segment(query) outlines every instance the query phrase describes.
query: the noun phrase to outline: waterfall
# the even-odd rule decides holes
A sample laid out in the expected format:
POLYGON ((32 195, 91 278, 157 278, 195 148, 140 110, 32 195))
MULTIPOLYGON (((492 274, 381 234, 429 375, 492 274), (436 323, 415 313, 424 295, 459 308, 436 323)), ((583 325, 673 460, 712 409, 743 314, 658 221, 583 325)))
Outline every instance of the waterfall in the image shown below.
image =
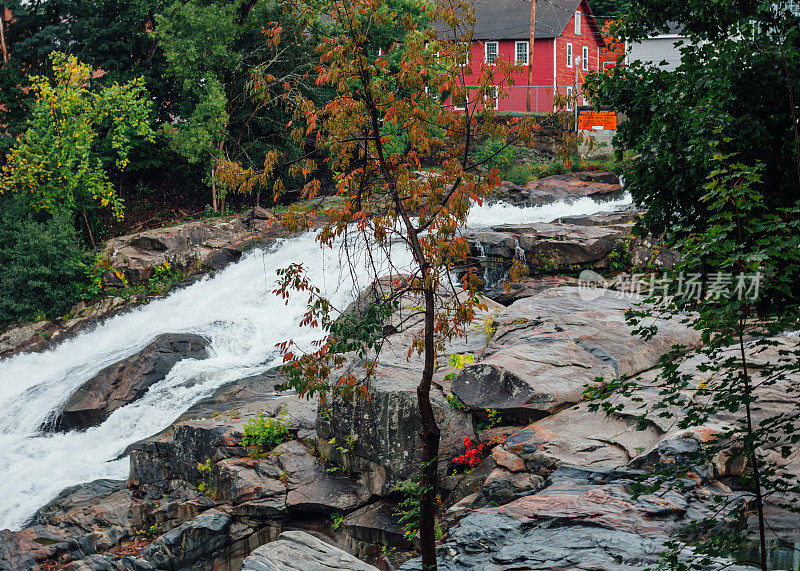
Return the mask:
MULTIPOLYGON (((277 364, 276 343, 290 338, 307 347, 320 333, 297 325, 306 308, 302 296, 297 296, 287 305, 272 293, 276 277, 275 270, 302 261, 312 280, 335 305, 343 308, 367 282, 366 262, 356 270, 357 284, 344 266, 338 248, 322 250, 310 232, 298 237, 280 240, 271 247, 253 250, 225 270, 146 305, 108 319, 103 323, 44 352, 22 354, 0 361, 0 480, 0 528, 19 529, 37 510, 66 487, 100 478, 126 479, 130 461, 116 458, 132 443, 163 430, 194 403, 207 396, 226 383, 267 370, 277 364), (152 386, 140 400, 115 410, 102 424, 87 430, 62 433, 43 433, 38 429, 51 412, 59 409, 77 388, 105 367, 137 353, 161 333, 197 333, 209 339, 209 357, 203 360, 185 359, 176 364, 164 380, 152 386)), ((522 208, 499 204, 476 207, 470 214, 469 225, 475 229, 505 223, 548 221, 560 215, 589 213, 612 208, 614 204, 581 199, 571 204, 558 203, 540 207, 522 208)), ((399 250, 393 254, 396 267, 411 263, 410 253, 399 250)))

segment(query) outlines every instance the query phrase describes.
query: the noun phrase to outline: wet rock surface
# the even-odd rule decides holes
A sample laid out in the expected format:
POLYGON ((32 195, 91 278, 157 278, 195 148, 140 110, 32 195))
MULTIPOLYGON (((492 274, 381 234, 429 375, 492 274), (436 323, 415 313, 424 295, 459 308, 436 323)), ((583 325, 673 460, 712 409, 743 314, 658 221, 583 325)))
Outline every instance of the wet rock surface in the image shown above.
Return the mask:
POLYGON ((277 540, 257 549, 246 558, 242 565, 242 571, 288 571, 292 570, 303 571, 313 570, 326 571, 377 571, 376 567, 366 564, 344 551, 333 546, 310 534, 300 531, 288 531, 282 533, 277 540))
POLYGON ((625 311, 633 307, 638 300, 635 296, 621 297, 616 292, 599 290, 594 298, 589 300, 581 288, 564 287, 547 290, 536 296, 519 300, 501 311, 494 319, 497 330, 477 364, 465 368, 453 380, 453 392, 472 410, 494 409, 522 422, 547 416, 583 399, 584 386, 601 377, 611 380, 622 375, 632 375, 652 368, 674 343, 692 347, 700 343, 697 333, 674 320, 659 320, 659 335, 652 340, 644 341, 631 335, 631 330, 625 322, 625 311))
POLYGON ((573 200, 584 197, 602 197, 611 198, 622 194, 622 188, 619 183, 619 178, 613 173, 596 171, 598 172, 572 173, 545 177, 528 183, 523 186, 519 186, 504 182, 502 188, 502 198, 514 204, 536 206, 547 204, 561 200, 573 200))
MULTIPOLYGON (((631 497, 630 488, 641 473, 623 469, 592 469, 563 465, 551 474, 547 488, 498 507, 481 508, 464 517, 458 525, 449 531, 448 540, 437 550, 440 568, 449 570, 562 569, 610 570, 623 569, 645 569, 657 563, 670 534, 689 521, 711 512, 703 505, 703 494, 689 491, 686 496, 675 493, 631 497)), ((721 559, 718 565, 708 569, 748 569, 721 559)), ((419 559, 407 563, 400 568, 405 571, 422 570, 419 559)))
POLYGON ((271 213, 262 208, 255 208, 240 218, 188 222, 169 227, 114 238, 105 243, 103 250, 111 263, 103 278, 108 286, 120 286, 123 275, 127 282, 134 285, 146 282, 154 274, 154 268, 166 260, 171 264, 184 268, 192 266, 203 265, 216 271, 239 259, 244 247, 260 236, 268 226, 272 217, 271 213))
MULTIPOLYGON (((578 267, 591 268, 602 268, 608 266, 608 257, 615 251, 626 248, 635 222, 641 212, 634 209, 626 209, 621 211, 603 212, 591 215, 564 216, 549 223, 539 222, 525 224, 499 225, 487 230, 464 234, 471 246, 469 264, 475 266, 483 275, 484 286, 492 297, 502 294, 502 288, 497 286, 506 279, 506 275, 514 260, 522 261, 533 275, 545 272, 554 272, 578 267)), ((633 251, 639 253, 635 260, 645 265, 651 261, 642 259, 641 247, 638 242, 633 251)), ((526 293, 532 295, 537 292, 533 290, 526 293)), ((650 252, 656 247, 650 244, 650 252)), ((523 296, 519 294, 513 299, 518 299, 523 296)))
POLYGON ((210 510, 200 515, 162 535, 147 547, 142 553, 142 557, 156 568, 172 571, 186 568, 199 561, 210 556, 227 545, 229 541, 229 531, 231 524, 231 517, 219 510, 210 510))
POLYGON ((154 384, 164 379, 175 364, 182 359, 203 359, 207 357, 206 348, 207 342, 204 337, 192 334, 165 334, 159 336, 151 343, 134 355, 102 370, 78 389, 63 406, 58 416, 49 428, 61 430, 83 429, 100 424, 115 410, 138 399, 154 384))
MULTIPOLYGON (((697 335, 675 320, 659 324, 659 335, 649 343, 630 335, 623 314, 637 300, 610 292, 585 300, 577 289, 555 282, 504 307, 491 304, 467 337, 449 344, 437 362, 433 400, 443 437, 440 461, 443 508, 440 520, 450 527, 439 549, 441 569, 644 569, 655 565, 669 536, 710 514, 711 498, 721 495, 733 505, 749 504, 751 495, 727 486, 745 467, 718 457, 697 468, 684 490, 635 497, 633 483, 659 466, 683 457, 731 419, 722 412, 705 426, 689 431, 676 430, 673 420, 653 417, 644 431, 634 429, 638 403, 627 402, 611 416, 591 412, 582 399, 582 386, 599 376, 640 375, 646 383, 657 358, 674 343, 697 346, 697 335), (464 452, 463 436, 484 444, 483 462, 468 474, 450 459, 464 452), (472 356, 476 361, 459 370, 448 363, 450 354, 472 356), (445 399, 451 390, 472 410, 465 412, 445 399), (488 426, 487 408, 496 409, 502 425, 488 426)), ((41 509, 24 530, 0 532, 0 569, 50 569, 58 565, 71 570, 236 569, 376 569, 369 564, 397 565, 409 556, 391 558, 412 549, 398 521, 396 483, 417 474, 420 424, 416 414, 416 390, 422 362, 407 349, 420 323, 412 301, 388 322, 394 332, 386 343, 368 401, 330 401, 326 409, 279 390, 284 379, 275 369, 230 383, 194 405, 164 432, 131 446, 128 482, 102 480, 69 488, 41 509), (260 411, 287 422, 292 439, 268 451, 242 446, 244 425, 260 411)), ((797 521, 771 504, 767 512, 781 537, 796 537, 797 521)), ((794 406, 781 384, 762 389, 773 410, 794 406)), ((800 340, 783 336, 770 351, 753 355, 754 364, 774 359, 800 340)), ((690 359, 683 370, 698 384, 703 377, 701 359, 690 359)), ((789 457, 786 469, 799 472, 800 458, 789 457)), ((403 564, 404 570, 420 569, 418 559, 403 564)), ((658 398, 657 393, 644 393, 645 400, 658 398)))

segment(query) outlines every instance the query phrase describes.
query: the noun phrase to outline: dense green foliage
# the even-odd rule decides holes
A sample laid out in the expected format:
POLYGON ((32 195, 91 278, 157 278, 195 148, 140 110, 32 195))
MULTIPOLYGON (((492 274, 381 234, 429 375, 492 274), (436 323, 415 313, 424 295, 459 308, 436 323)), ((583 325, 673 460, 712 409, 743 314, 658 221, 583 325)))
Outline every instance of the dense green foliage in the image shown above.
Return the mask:
POLYGON ((148 122, 149 104, 141 81, 135 80, 127 84, 114 84, 102 89, 90 91, 88 86, 92 73, 91 66, 79 63, 75 57, 54 52, 51 57, 53 64, 53 81, 43 76, 31 76, 31 90, 35 96, 23 135, 19 137, 6 158, 6 163, 0 170, 0 193, 20 193, 27 197, 33 209, 46 211, 61 210, 67 213, 84 212, 97 204, 111 208, 115 217, 122 218, 122 202, 109 179, 109 169, 125 170, 130 149, 136 139, 152 141, 153 135, 148 122))
POLYGON ((33 213, 23 197, 3 195, 0 199, 0 216, 4 222, 0 226, 0 322, 24 320, 61 315, 76 300, 79 293, 79 283, 84 279, 85 271, 79 246, 72 225, 71 217, 62 211, 50 213, 33 213))
MULTIPOLYGON (((288 156, 301 154, 303 149, 285 136, 289 116, 281 100, 268 105, 250 96, 262 90, 265 76, 277 81, 303 76, 312 69, 313 49, 298 43, 291 49, 272 46, 262 30, 271 22, 279 22, 288 32, 294 23, 285 15, 282 3, 270 0, 248 0, 235 4, 202 0, 179 2, 132 0, 53 0, 31 3, 14 0, 5 3, 14 15, 5 29, 10 56, 0 75, 0 122, 8 131, 0 134, 0 157, 13 143, 13 138, 24 130, 31 95, 27 90, 30 74, 46 75, 50 70, 48 55, 56 49, 72 54, 101 72, 91 79, 94 85, 124 84, 141 77, 144 86, 153 98, 157 122, 164 127, 156 144, 132 145, 130 178, 116 181, 130 193, 146 192, 146 184, 161 184, 160 179, 168 172, 170 183, 204 195, 211 182, 210 169, 222 156, 259 169, 269 149, 278 148, 288 156)), ((318 91, 311 81, 303 87, 309 97, 318 91)), ((289 176, 282 183, 288 187, 295 180, 289 176)))
POLYGON ((663 566, 670 569, 704 569, 719 555, 741 553, 752 537, 758 538, 758 567, 767 570, 768 538, 773 537, 765 511, 765 498, 796 512, 800 482, 784 469, 784 462, 800 442, 798 387, 786 378, 800 371, 800 349, 787 345, 776 351, 776 335, 799 328, 800 310, 800 145, 797 129, 797 98, 800 80, 800 19, 771 3, 733 0, 648 0, 638 3, 618 29, 624 38, 636 40, 653 30, 666 30, 670 22, 678 22, 690 39, 682 49, 681 63, 674 72, 637 64, 589 80, 598 104, 612 106, 627 116, 616 137, 617 152, 632 151, 633 157, 625 170, 625 182, 638 204, 648 207, 641 230, 658 235, 681 253, 681 260, 655 284, 669 295, 628 315, 645 339, 658 334, 649 317, 658 314, 686 320, 703 335, 698 373, 687 372, 686 361, 693 354, 678 346, 663 359, 656 380, 618 379, 589 392, 607 412, 640 410, 640 427, 647 427, 648 417, 674 418, 678 429, 708 431, 695 452, 660 464, 657 476, 644 483, 646 492, 684 484, 689 474, 714 474, 715 462, 744 466, 742 475, 727 482, 736 490, 751 492, 752 502, 740 502, 734 496, 718 495, 714 513, 697 521, 668 545, 663 566), (787 404, 777 408, 771 394, 787 404), (721 423, 718 414, 731 420, 721 423))
POLYGON ((602 27, 605 18, 617 18, 625 14, 629 11, 634 3, 630 0, 592 0, 590 3, 593 13, 599 20, 600 27, 602 27))
POLYGON ((614 143, 618 154, 630 149, 635 156, 626 174, 626 185, 638 203, 648 205, 647 228, 659 234, 679 222, 697 223, 707 215, 698 207, 706 180, 713 169, 711 147, 727 138, 720 150, 737 154, 737 159, 749 165, 763 163, 763 185, 769 189, 764 196, 770 207, 787 207, 794 199, 800 182, 797 163, 797 135, 791 127, 797 119, 794 108, 800 86, 800 28, 792 17, 771 14, 769 3, 745 3, 730 1, 651 0, 640 4, 619 30, 624 39, 635 40, 655 29, 666 30, 670 21, 679 21, 686 31, 692 33, 692 41, 683 47, 682 64, 673 72, 636 63, 610 74, 592 76, 587 86, 597 94, 596 102, 625 114, 627 120, 621 123, 614 143), (750 25, 751 19, 761 23, 750 25))

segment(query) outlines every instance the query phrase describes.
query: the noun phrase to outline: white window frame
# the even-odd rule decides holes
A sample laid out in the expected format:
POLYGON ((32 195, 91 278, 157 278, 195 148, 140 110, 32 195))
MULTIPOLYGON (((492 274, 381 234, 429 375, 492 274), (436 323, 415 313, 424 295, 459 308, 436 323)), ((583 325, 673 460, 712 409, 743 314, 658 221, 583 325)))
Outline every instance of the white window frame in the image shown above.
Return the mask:
POLYGON ((463 101, 462 99, 463 105, 460 105, 454 98, 453 101, 453 110, 456 111, 466 111, 466 110, 468 103, 468 97, 466 97, 463 101))
POLYGON ((494 66, 497 58, 499 55, 499 41, 485 41, 484 44, 484 61, 486 65, 494 66), (489 62, 489 46, 490 44, 494 45, 495 49, 492 62, 489 62))
POLYGON ((493 110, 499 110, 499 88, 497 85, 493 85, 495 86, 492 86, 492 96, 494 103, 493 110))
POLYGON ((589 49, 587 46, 583 46, 582 51, 582 68, 585 72, 589 70, 589 49))
POLYGON ((566 92, 567 98, 567 105, 566 110, 568 111, 572 111, 573 107, 572 102, 573 91, 573 87, 571 86, 567 86, 566 90, 568 91, 566 92))
POLYGON ((582 17, 581 10, 580 12, 579 10, 575 12, 575 17, 574 32, 575 34, 580 36, 581 34, 582 17))
POLYGON ((529 41, 515 41, 515 64, 527 66, 530 62, 530 50, 529 41), (525 58, 523 62, 519 58, 519 51, 520 45, 524 46, 525 50, 525 58))
POLYGON ((573 65, 573 44, 568 42, 567 45, 566 51, 567 55, 567 67, 572 69, 573 65))

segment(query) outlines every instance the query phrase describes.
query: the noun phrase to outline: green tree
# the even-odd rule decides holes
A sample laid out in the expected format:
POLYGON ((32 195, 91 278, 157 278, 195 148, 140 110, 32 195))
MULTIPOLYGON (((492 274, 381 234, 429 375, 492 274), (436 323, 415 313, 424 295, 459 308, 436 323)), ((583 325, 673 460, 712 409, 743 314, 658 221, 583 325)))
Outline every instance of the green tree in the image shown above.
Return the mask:
POLYGON ((797 388, 788 378, 800 371, 800 348, 776 348, 775 335, 797 328, 800 309, 800 144, 797 131, 796 96, 800 82, 800 29, 797 16, 771 2, 647 0, 637 4, 618 29, 624 39, 635 40, 677 21, 689 38, 682 50, 681 64, 674 71, 638 64, 616 69, 614 74, 590 78, 588 85, 598 104, 611 106, 627 115, 614 141, 618 152, 633 151, 624 181, 638 203, 648 208, 641 231, 653 233, 682 254, 679 264, 667 275, 670 296, 629 315, 639 334, 649 338, 658 332, 647 325, 647 317, 659 311, 681 317, 702 333, 700 380, 682 366, 691 354, 680 346, 664 358, 655 382, 643 385, 640 379, 619 379, 589 391, 609 413, 627 406, 616 399, 621 394, 640 404, 640 426, 646 426, 649 414, 675 418, 679 427, 693 430, 717 418, 716 433, 686 459, 664 466, 649 484, 650 490, 683 483, 689 473, 719 457, 742 462, 746 470, 737 485, 753 494, 754 525, 746 520, 751 511, 730 504, 730 497, 720 497, 717 516, 702 519, 669 545, 664 562, 671 569, 702 568, 720 554, 732 553, 746 544, 749 533, 758 537, 758 566, 766 571, 769 524, 764 512, 767 500, 797 512, 800 489, 796 475, 787 470, 786 461, 800 441, 798 406, 775 411, 769 397, 770 390, 797 404, 797 388), (734 289, 739 276, 762 276, 756 296, 734 289), (689 276, 701 276, 702 293, 681 286, 689 276), (738 527, 729 524, 738 517, 738 527))
MULTIPOLYGON (((237 162, 247 168, 262 166, 269 151, 277 148, 283 153, 299 156, 303 152, 286 136, 286 123, 292 119, 283 100, 269 95, 267 83, 291 81, 308 96, 314 90, 311 83, 301 81, 312 68, 313 47, 299 33, 295 45, 277 47, 263 31, 267 22, 275 22, 288 31, 297 24, 289 21, 280 4, 264 0, 234 4, 205 0, 175 1, 161 14, 156 15, 156 33, 168 63, 168 70, 178 84, 178 100, 173 121, 164 127, 176 151, 190 162, 203 165, 212 188, 212 205, 215 211, 224 209, 226 188, 215 172, 223 159, 237 162)), ((235 190, 254 190, 237 186, 235 190)))
MULTIPOLYGON (((591 7, 594 15, 600 19, 611 18, 617 18, 627 13, 631 8, 634 3, 629 0, 593 0, 591 3, 591 7)), ((604 22, 601 20, 600 25, 601 29, 604 22)))
MULTIPOLYGON (((316 103, 290 82, 282 86, 295 114, 290 135, 297 142, 310 141, 317 150, 295 161, 273 153, 260 173, 230 167, 230 180, 260 178, 260 185, 276 178, 286 169, 307 179, 302 196, 315 204, 322 194, 337 195, 318 236, 321 247, 341 246, 349 264, 368 259, 369 276, 379 294, 362 314, 343 316, 306 277, 301 263, 280 271, 279 293, 285 297, 299 291, 308 298, 308 311, 302 323, 323 328, 326 337, 310 350, 291 341, 281 345, 288 382, 301 396, 344 399, 365 397, 378 360, 388 317, 404 298, 420 308, 423 325, 415 334, 408 353, 420 355, 422 363, 416 397, 422 426, 419 495, 419 527, 423 568, 436 569, 435 540, 440 433, 431 403, 430 393, 437 351, 442 351, 446 341, 463 333, 482 305, 476 294, 480 281, 472 268, 458 285, 450 280, 450 270, 464 266, 470 248, 461 233, 471 204, 482 200, 500 181, 496 169, 484 175, 470 152, 478 115, 482 119, 483 133, 501 140, 529 142, 540 129, 531 116, 514 123, 510 130, 494 118, 495 85, 510 80, 513 67, 506 62, 476 70, 475 85, 464 85, 464 45, 471 45, 474 16, 469 2, 431 2, 404 0, 328 0, 308 3, 287 1, 299 31, 314 30, 318 38, 315 82, 334 92, 326 102, 316 103), (409 267, 395 263, 392 252, 400 241, 412 255, 409 267), (334 174, 334 189, 327 190, 318 176, 321 159, 334 174), (442 166, 419 177, 418 172, 426 161, 442 166), (466 112, 456 111, 452 102, 468 100, 466 112)), ((291 228, 308 227, 307 211, 283 220, 291 228)), ((274 25, 267 30, 271 37, 290 43, 294 36, 274 25)))
POLYGON ((82 262, 82 252, 73 229, 71 216, 61 211, 50 213, 31 211, 25 197, 15 196, 0 196, 0 263, 0 323, 31 320, 41 316, 55 317, 63 314, 76 299, 79 292, 79 285, 85 277, 85 267, 82 262))
POLYGON ((152 140, 154 135, 149 123, 150 104, 141 79, 124 85, 116 84, 94 90, 89 89, 92 67, 79 63, 75 57, 55 52, 52 56, 54 80, 39 75, 30 77, 35 99, 25 131, 11 150, 1 170, 0 193, 16 193, 24 195, 34 211, 80 213, 92 242, 94 242, 86 211, 98 207, 109 208, 117 219, 123 216, 123 203, 109 179, 108 170, 113 167, 123 171, 127 165, 129 152, 135 139, 152 140))
POLYGON ((637 63, 616 69, 614 74, 593 74, 586 84, 587 91, 596 94, 595 103, 623 112, 627 120, 621 123, 613 144, 619 156, 627 151, 634 156, 625 177, 626 186, 638 203, 648 205, 645 222, 656 235, 687 219, 698 222, 708 214, 696 207, 710 172, 714 170, 709 149, 724 136, 732 139, 725 144, 726 153, 736 153, 737 159, 747 165, 763 164, 764 198, 772 208, 791 206, 800 184, 800 142, 797 131, 797 95, 800 88, 800 31, 796 17, 768 2, 728 0, 649 0, 640 3, 617 28, 622 40, 637 41, 653 31, 666 31, 671 23, 678 22, 689 38, 682 50, 681 64, 673 71, 637 63))

